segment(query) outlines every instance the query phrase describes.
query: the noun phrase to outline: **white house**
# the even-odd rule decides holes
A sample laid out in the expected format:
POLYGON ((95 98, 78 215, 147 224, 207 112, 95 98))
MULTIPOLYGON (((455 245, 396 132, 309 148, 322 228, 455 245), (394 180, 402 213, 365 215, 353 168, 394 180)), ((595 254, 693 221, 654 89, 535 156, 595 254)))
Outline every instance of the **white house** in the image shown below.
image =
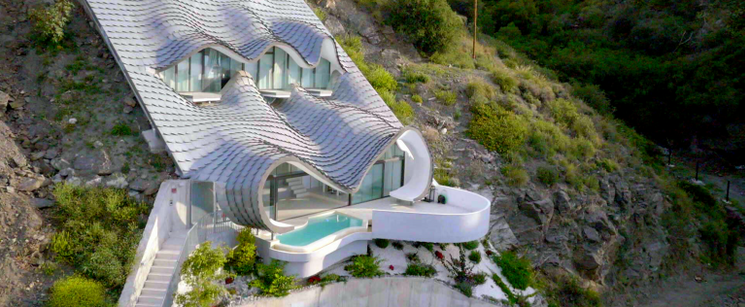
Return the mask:
MULTIPOLYGON (((181 178, 190 180, 188 209, 180 218, 181 224, 170 231, 185 231, 207 216, 218 216, 256 230, 260 255, 265 259, 287 260, 287 273, 307 277, 352 255, 366 253, 367 241, 376 238, 433 242, 464 242, 481 238, 488 232, 490 201, 472 192, 438 185, 433 179, 433 163, 426 143, 418 129, 402 125, 306 3, 301 0, 215 0, 209 1, 149 0, 85 0, 83 4, 116 59, 153 127, 153 136, 174 160, 181 178)), ((154 299, 138 301, 137 306, 166 304, 155 287, 143 293, 140 286, 132 295, 154 299)))

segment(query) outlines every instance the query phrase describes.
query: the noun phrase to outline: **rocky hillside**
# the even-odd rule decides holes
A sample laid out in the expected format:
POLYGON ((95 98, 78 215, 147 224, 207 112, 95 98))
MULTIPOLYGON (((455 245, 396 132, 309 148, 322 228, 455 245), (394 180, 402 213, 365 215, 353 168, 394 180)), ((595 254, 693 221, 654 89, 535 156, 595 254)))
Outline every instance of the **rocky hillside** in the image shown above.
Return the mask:
POLYGON ((28 306, 41 305, 50 283, 69 269, 55 264, 50 258, 48 244, 54 231, 54 224, 47 209, 55 205, 51 192, 55 183, 64 181, 78 185, 113 187, 127 189, 130 195, 139 199, 151 199, 161 181, 173 177, 172 161, 164 154, 151 154, 140 132, 150 128, 142 111, 136 104, 132 93, 121 72, 80 6, 76 3, 62 48, 50 48, 31 40, 31 23, 28 19, 30 9, 45 1, 1 0, 0 5, 0 79, 0 281, 0 306, 28 306))
MULTIPOLYGON (((420 54, 406 36, 396 32, 388 20, 390 1, 325 0, 318 3, 317 13, 337 38, 359 36, 366 63, 383 66, 398 82, 394 99, 387 100, 401 120, 421 128, 431 147, 437 164, 436 179, 441 183, 463 187, 493 199, 490 240, 502 250, 515 249, 532 261, 547 296, 562 297, 561 284, 568 278, 580 278, 582 285, 603 293, 609 305, 644 299, 641 288, 656 283, 680 269, 698 270, 709 254, 709 243, 702 240, 697 231, 709 219, 691 206, 698 201, 694 195, 698 189, 686 190, 663 168, 660 157, 665 150, 652 144, 618 121, 600 114, 572 95, 572 86, 556 81, 554 73, 539 66, 500 41, 484 36, 480 39, 475 60, 471 60, 471 34, 463 27, 453 45, 429 55, 420 54), (397 111, 401 103, 408 105, 414 112, 397 111)), ((729 237, 741 236, 734 231, 729 237)))

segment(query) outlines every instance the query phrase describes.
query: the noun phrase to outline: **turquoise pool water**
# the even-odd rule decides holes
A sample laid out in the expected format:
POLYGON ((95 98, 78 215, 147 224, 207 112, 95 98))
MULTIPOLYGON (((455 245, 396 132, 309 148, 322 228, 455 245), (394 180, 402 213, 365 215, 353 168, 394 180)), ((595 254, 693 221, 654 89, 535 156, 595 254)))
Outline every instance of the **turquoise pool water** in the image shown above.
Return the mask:
POLYGON ((357 227, 362 226, 362 220, 352 217, 335 213, 334 214, 312 218, 308 219, 308 223, 305 227, 277 236, 280 243, 292 246, 304 246, 314 242, 324 237, 346 228, 357 227))

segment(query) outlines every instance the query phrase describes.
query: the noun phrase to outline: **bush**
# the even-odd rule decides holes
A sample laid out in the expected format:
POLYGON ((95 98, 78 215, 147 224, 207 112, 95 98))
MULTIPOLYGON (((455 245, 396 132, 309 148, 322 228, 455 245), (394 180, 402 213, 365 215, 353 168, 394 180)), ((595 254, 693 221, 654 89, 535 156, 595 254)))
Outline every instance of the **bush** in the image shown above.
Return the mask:
POLYGON ((466 242, 462 244, 464 248, 465 248, 468 250, 473 250, 479 247, 479 242, 475 240, 473 241, 466 242))
POLYGON ((597 163, 601 168, 610 173, 614 172, 620 168, 619 164, 615 161, 610 159, 605 158, 597 160, 597 163))
POLYGON ((398 87, 398 83, 392 75, 381 66, 376 64, 368 64, 369 68, 367 72, 363 71, 363 73, 373 87, 374 88, 379 91, 384 90, 395 92, 398 87))
POLYGON ((420 246, 424 247, 426 249, 431 252, 435 251, 434 250, 434 244, 429 242, 417 242, 413 245, 418 248, 420 246))
POLYGON ((98 279, 108 288, 119 289, 124 283, 135 256, 136 250, 145 222, 142 218, 150 211, 146 204, 137 202, 128 196, 125 191, 116 189, 93 188, 76 186, 63 183, 55 186, 53 193, 57 201, 57 207, 52 218, 60 222, 57 233, 52 239, 52 250, 58 259, 71 265, 80 273, 88 277, 98 279))
POLYGON ((179 294, 175 296, 175 301, 178 305, 188 307, 206 307, 213 306, 216 300, 227 292, 222 281, 231 275, 224 272, 222 269, 227 261, 225 257, 224 249, 220 248, 212 249, 210 241, 205 241, 199 245, 195 251, 183 262, 180 274, 184 282, 189 286, 190 290, 183 294, 179 294))
POLYGON ((442 90, 434 92, 437 99, 447 106, 451 106, 455 104, 457 101, 457 96, 455 92, 443 90, 442 90))
POLYGON ((502 273, 510 284, 516 289, 525 290, 532 282, 533 276, 533 272, 531 264, 529 260, 518 256, 513 252, 509 251, 493 257, 493 261, 502 269, 502 273))
POLYGON ((541 157, 548 158, 558 153, 563 153, 570 147, 571 139, 567 136, 553 123, 542 120, 538 120, 534 122, 533 121, 528 142, 533 150, 541 157))
POLYGON ((345 266, 345 270, 349 272, 351 276, 358 277, 364 277, 368 278, 372 277, 381 276, 385 274, 380 268, 380 263, 383 261, 378 258, 373 256, 364 255, 360 255, 353 258, 352 264, 345 266))
POLYGON ((129 136, 133 134, 131 129, 127 124, 123 123, 118 123, 113 127, 111 131, 111 135, 118 136, 129 136))
POLYGON ((500 86, 503 92, 508 93, 512 93, 517 89, 519 84, 518 80, 511 76, 510 74, 503 70, 492 70, 492 78, 493 82, 500 86))
POLYGON ((64 31, 70 17, 73 6, 72 2, 68 0, 57 0, 52 6, 44 8, 40 7, 33 8, 30 13, 30 20, 32 21, 34 34, 39 41, 44 42, 48 42, 56 45, 60 43, 64 37, 64 31))
POLYGON ((374 242, 376 246, 383 249, 387 248, 390 242, 386 239, 374 239, 374 242))
POLYGON ((596 150, 592 142, 586 139, 582 138, 576 138, 571 140, 571 155, 575 158, 581 161, 585 161, 591 158, 596 154, 596 150))
POLYGON ((479 103, 473 105, 471 109, 473 116, 466 132, 469 137, 477 141, 483 145, 489 150, 495 151, 503 155, 515 153, 524 145, 528 132, 528 128, 527 123, 512 112, 505 110, 499 106, 479 103))
POLYGON ((320 8, 316 8, 313 10, 317 17, 324 23, 327 18, 327 16, 325 12, 320 8))
POLYGON ((462 23, 457 15, 450 7, 447 0, 390 0, 387 7, 390 15, 386 21, 399 33, 406 33, 413 41, 415 46, 420 50, 426 53, 431 54, 437 51, 442 50, 451 45, 453 42, 458 30, 462 27, 462 23))
POLYGON ((481 285, 485 283, 487 275, 484 273, 477 273, 479 274, 474 274, 473 277, 474 283, 477 285, 481 285))
POLYGON ((423 103, 423 98, 419 95, 416 94, 411 97, 412 101, 419 104, 423 103))
POLYGON ((739 239, 739 232, 735 229, 730 229, 725 221, 720 220, 716 221, 710 221, 704 224, 702 228, 699 230, 702 242, 706 244, 708 248, 708 254, 711 262, 715 264, 720 263, 732 263, 735 258, 735 253, 739 239))
POLYGON ((467 84, 466 91, 467 97, 473 101, 475 97, 482 97, 488 101, 492 99, 495 95, 493 87, 481 79, 477 79, 472 81, 467 84))
POLYGON ((576 278, 569 277, 565 277, 555 283, 557 287, 553 288, 548 291, 549 303, 555 306, 580 307, 598 307, 602 306, 602 302, 598 293, 590 289, 585 289, 580 286, 576 278))
POLYGON ((251 232, 251 228, 244 228, 239 233, 237 237, 238 244, 234 249, 230 250, 227 256, 226 267, 241 276, 249 275, 254 271, 254 267, 256 256, 255 236, 251 232))
POLYGON ((414 112, 413 108, 409 104, 409 103, 403 100, 396 101, 394 95, 387 91, 381 92, 381 96, 384 100, 390 109, 403 125, 409 125, 413 120, 414 116, 414 112))
POLYGON ((405 275, 410 276, 414 276, 433 277, 437 272, 435 268, 431 265, 429 265, 418 263, 409 263, 404 274, 405 275))
POLYGON ((511 164, 502 167, 501 172, 506 178, 508 185, 513 186, 521 186, 527 183, 529 179, 528 173, 523 168, 518 165, 511 164))
POLYGON ((284 267, 286 263, 273 259, 269 265, 265 265, 261 263, 257 263, 257 278, 250 282, 250 286, 259 288, 261 292, 261 295, 266 296, 280 297, 288 295, 290 290, 295 289, 295 278, 292 276, 284 276, 284 267))
POLYGON ((96 307, 107 306, 106 299, 106 294, 104 286, 95 281, 78 276, 70 276, 55 282, 51 290, 50 300, 46 303, 50 307, 96 307))
POLYGON ((469 260, 477 264, 480 263, 482 257, 480 252, 475 250, 472 250, 468 257, 469 259, 469 260))
POLYGON ((584 101, 588 105, 597 111, 602 114, 608 115, 612 114, 614 110, 604 92, 600 88, 600 87, 594 84, 574 84, 572 87, 572 95, 584 101))
POLYGON ((430 77, 424 73, 412 71, 407 69, 403 73, 403 77, 407 83, 426 83, 430 81, 430 77))
POLYGON ((553 185, 558 181, 559 177, 558 173, 556 169, 552 167, 540 166, 537 170, 537 177, 539 181, 548 186, 552 186, 553 185))
POLYGON ((392 247, 393 245, 394 249, 399 250, 403 250, 403 246, 404 247, 402 243, 397 241, 395 241, 392 243, 392 247))

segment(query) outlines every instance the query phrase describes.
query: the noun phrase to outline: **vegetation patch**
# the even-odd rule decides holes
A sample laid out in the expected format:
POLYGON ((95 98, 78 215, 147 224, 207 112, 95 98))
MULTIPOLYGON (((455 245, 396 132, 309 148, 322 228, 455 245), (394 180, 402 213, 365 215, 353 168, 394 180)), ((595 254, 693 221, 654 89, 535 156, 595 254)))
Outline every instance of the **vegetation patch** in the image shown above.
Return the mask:
POLYGON ((527 258, 519 257, 515 252, 508 251, 498 255, 493 256, 492 259, 502 270, 502 274, 513 287, 517 289, 524 290, 533 283, 533 272, 531 263, 527 258))
POLYGON ((257 278, 250 282, 250 286, 256 287, 260 289, 261 295, 265 296, 282 297, 288 295, 290 290, 294 289, 296 286, 296 281, 294 276, 286 276, 284 273, 284 267, 287 263, 274 259, 272 259, 271 263, 267 265, 260 263, 256 263, 257 270, 256 274, 257 278))
POLYGON ((383 249, 387 248, 390 242, 389 240, 385 239, 374 239, 374 242, 376 246, 383 249))
POLYGON ((420 263, 409 263, 403 275, 410 276, 414 276, 433 277, 437 272, 435 268, 431 265, 424 264, 420 263))
POLYGON ((537 173, 536 175, 539 181, 544 184, 548 186, 552 186, 558 181, 559 177, 558 173, 556 169, 552 167, 542 166, 537 167, 537 173))
POLYGON ((407 34, 413 41, 415 46, 420 50, 426 53, 431 54, 437 51, 443 50, 451 44, 455 38, 458 30, 463 25, 456 13, 451 10, 446 0, 389 0, 387 8, 389 16, 386 20, 397 32, 407 34))
POLYGON ((382 260, 374 256, 364 255, 355 256, 352 260, 352 263, 344 267, 345 270, 355 277, 362 277, 367 278, 381 276, 385 274, 380 268, 380 263, 382 263, 382 260))
POLYGON ((233 249, 228 252, 226 263, 225 267, 239 275, 249 275, 253 273, 255 269, 254 265, 256 258, 255 236, 251 232, 251 228, 246 227, 239 232, 237 236, 238 245, 233 249))
POLYGON ((144 218, 150 210, 149 206, 131 199, 124 190, 83 187, 62 183, 55 186, 53 193, 58 204, 53 215, 58 231, 52 239, 51 249, 57 260, 72 265, 79 274, 97 281, 107 288, 112 297, 117 297, 123 286, 132 265, 145 222, 144 218))
POLYGON ((470 108, 474 116, 469 123, 468 129, 466 133, 469 137, 477 141, 488 149, 499 153, 505 155, 514 153, 521 149, 525 142, 528 132, 528 127, 527 123, 512 112, 505 109, 495 104, 489 104, 477 103, 470 108))
POLYGON ((110 305, 113 300, 107 299, 107 295, 104 286, 100 283, 96 281, 79 276, 69 276, 55 282, 51 290, 51 294, 46 306, 53 307, 98 307, 110 305))
POLYGON ((59 45, 65 35, 65 28, 71 16, 73 4, 70 0, 57 0, 53 5, 46 7, 36 7, 30 11, 29 15, 33 25, 33 33, 32 37, 38 42, 44 44, 59 45))
POLYGON ((174 298, 175 302, 180 306, 198 307, 214 305, 217 299, 221 296, 227 293, 223 281, 233 275, 226 272, 222 269, 226 262, 224 247, 212 249, 210 241, 205 241, 199 245, 195 251, 183 262, 180 273, 182 280, 191 288, 188 292, 181 294, 177 294, 174 298))

